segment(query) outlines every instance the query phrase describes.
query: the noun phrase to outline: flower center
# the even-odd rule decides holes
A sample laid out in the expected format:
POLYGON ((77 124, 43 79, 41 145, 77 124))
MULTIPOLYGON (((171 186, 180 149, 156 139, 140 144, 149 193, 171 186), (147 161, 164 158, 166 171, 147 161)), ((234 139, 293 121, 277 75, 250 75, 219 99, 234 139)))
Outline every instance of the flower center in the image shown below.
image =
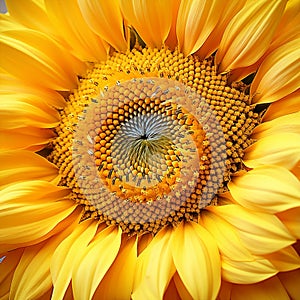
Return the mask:
POLYGON ((84 218, 96 218, 109 224, 118 224, 128 234, 150 232, 154 234, 165 225, 174 225, 183 220, 192 220, 197 221, 201 210, 208 205, 217 204, 218 193, 226 190, 230 175, 243 168, 242 160, 244 151, 252 142, 249 137, 253 129, 259 122, 259 116, 248 103, 248 95, 244 94, 244 84, 237 84, 233 87, 228 87, 226 75, 217 74, 211 58, 201 62, 195 56, 185 57, 176 51, 172 52, 166 49, 135 49, 126 54, 116 53, 104 63, 96 64, 80 82, 78 89, 70 96, 65 109, 61 111, 62 122, 57 129, 57 137, 53 142, 53 150, 48 159, 58 166, 62 177, 61 184, 71 188, 73 199, 85 207, 84 218))

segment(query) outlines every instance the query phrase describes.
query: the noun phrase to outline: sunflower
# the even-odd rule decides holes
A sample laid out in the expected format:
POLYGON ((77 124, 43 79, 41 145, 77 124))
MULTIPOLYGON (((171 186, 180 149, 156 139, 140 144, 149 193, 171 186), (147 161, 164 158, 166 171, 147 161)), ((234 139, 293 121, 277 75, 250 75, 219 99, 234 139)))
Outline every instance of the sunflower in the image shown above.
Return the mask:
POLYGON ((274 0, 190 1, 171 0, 157 1, 126 0, 110 1, 8 0, 8 13, 1 15, 1 73, 0 132, 1 136, 0 245, 0 299, 215 299, 262 298, 272 295, 296 299, 300 297, 296 288, 300 264, 298 241, 300 237, 300 131, 299 72, 300 66, 299 1, 274 0))

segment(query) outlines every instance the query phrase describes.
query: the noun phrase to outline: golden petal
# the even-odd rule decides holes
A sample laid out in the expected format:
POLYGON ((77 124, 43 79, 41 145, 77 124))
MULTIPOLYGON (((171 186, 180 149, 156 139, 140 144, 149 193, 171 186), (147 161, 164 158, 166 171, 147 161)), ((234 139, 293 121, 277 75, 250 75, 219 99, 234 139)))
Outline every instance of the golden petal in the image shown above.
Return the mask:
MULTIPOLYGON (((263 165, 275 165, 284 167, 288 169, 292 169, 300 159, 300 118, 298 120, 299 124, 298 126, 299 134, 293 133, 284 133, 272 134, 265 136, 260 136, 258 141, 253 144, 245 150, 245 155, 243 159, 246 166, 253 168, 263 165)), ((287 125, 286 130, 288 130, 289 125, 287 125)))
POLYGON ((276 299, 285 300, 290 300, 290 299, 284 287, 281 283, 277 276, 271 278, 264 281, 253 284, 239 285, 235 284, 233 285, 230 299, 235 300, 241 299, 241 294, 243 299, 244 300, 251 300, 255 299, 264 300, 276 299))
POLYGON ((178 2, 172 0, 158 1, 146 0, 142 1, 138 0, 121 0, 121 9, 124 16, 128 23, 133 26, 147 46, 154 48, 155 47, 160 48, 166 40, 169 34, 171 27, 173 19, 173 12, 178 4, 178 2))
POLYGON ((69 90, 77 87, 77 74, 81 74, 86 68, 84 64, 69 53, 64 49, 53 39, 49 36, 40 32, 28 29, 21 30, 7 30, 1 33, 1 39, 2 43, 1 48, 2 59, 1 66, 4 70, 28 83, 56 90, 69 90), (14 63, 18 60, 18 64, 14 63))
POLYGON ((42 128, 29 127, 25 128, 20 128, 8 130, 7 129, 1 130, 0 128, 0 140, 5 142, 0 143, 0 150, 9 150, 24 149, 32 151, 38 151, 45 147, 45 145, 49 143, 51 139, 55 136, 53 130, 42 128))
MULTIPOLYGON (((184 297, 180 296, 174 281, 174 277, 170 282, 168 287, 164 295, 164 296, 163 300, 180 300, 185 299, 187 300, 187 298, 182 298, 184 297)), ((177 276, 179 277, 178 274, 177 276)))
POLYGON ((207 209, 221 217, 234 226, 242 242, 251 253, 258 255, 268 254, 279 250, 292 244, 295 240, 288 230, 276 216, 265 213, 247 210, 239 205, 233 204, 227 204, 229 205, 217 206, 209 206, 207 209))
POLYGON ((290 297, 290 299, 300 299, 299 279, 300 277, 300 269, 296 270, 288 272, 283 272, 278 274, 278 277, 283 285, 287 291, 290 297))
POLYGON ((228 186, 231 193, 235 201, 247 208, 268 213, 277 213, 292 208, 300 206, 300 183, 294 175, 286 169, 282 167, 274 166, 264 166, 258 167, 248 172, 242 176, 239 176, 232 179, 228 186))
POLYGON ((227 27, 221 40, 219 49, 216 55, 216 62, 219 67, 219 72, 229 71, 237 68, 246 67, 255 63, 265 53, 269 46, 286 4, 287 0, 275 0, 271 2, 267 0, 262 0, 260 1, 250 1, 236 14, 227 27))
POLYGON ((233 226, 217 215, 209 212, 204 211, 201 215, 201 219, 205 228, 206 228, 215 239, 218 246, 219 250, 222 255, 227 257, 230 259, 240 261, 249 261, 253 259, 252 255, 249 251, 243 244, 236 231, 233 226))
POLYGON ((119 1, 94 1, 90 0, 88 1, 78 1, 79 6, 83 17, 85 21, 91 29, 93 31, 99 36, 119 51, 126 51, 127 47, 128 47, 127 42, 124 36, 123 23, 123 19, 120 8, 119 1))
POLYGON ((277 101, 272 103, 271 103, 266 113, 263 118, 264 122, 272 120, 292 113, 299 112, 300 110, 300 90, 298 90, 277 101))
POLYGON ((173 277, 175 285, 180 296, 180 299, 188 300, 192 300, 195 298, 192 298, 192 297, 186 288, 177 272, 176 272, 173 277))
POLYGON ((290 94, 299 88, 300 75, 299 71, 300 67, 300 37, 287 43, 278 48, 269 54, 260 66, 256 75, 251 85, 250 94, 254 103, 268 103, 276 101, 290 94))
POLYGON ((169 229, 162 229, 153 239, 139 256, 137 260, 137 265, 135 277, 134 287, 132 295, 132 299, 162 299, 165 291, 172 277, 175 272, 175 268, 172 259, 170 240, 172 231, 169 229))
POLYGON ((198 51, 196 52, 197 56, 198 56, 203 59, 213 54, 218 48, 223 35, 226 28, 229 23, 235 15, 239 12, 246 2, 246 0, 231 0, 233 1, 228 1, 221 11, 221 15, 218 21, 217 26, 215 26, 213 30, 209 36, 198 51))
POLYGON ((60 33, 72 48, 72 53, 81 60, 88 61, 93 61, 106 60, 109 49, 109 46, 98 37, 90 28, 84 19, 76 1, 68 0, 64 1, 54 0, 46 0, 45 3, 48 15, 50 19, 56 27, 58 32, 60 33))
POLYGON ((72 286, 75 299, 92 299, 93 296, 99 284, 116 258, 120 248, 121 242, 121 231, 120 227, 111 226, 98 233, 93 240, 84 250, 79 256, 80 256, 73 269, 72 280, 72 286))
POLYGON ((59 115, 57 111, 53 108, 47 105, 41 101, 35 100, 33 96, 19 95, 9 94, 11 95, 1 95, 0 108, 0 129, 10 129, 21 128, 25 126, 31 127, 48 128, 54 127, 58 125, 59 121, 59 115), (14 116, 12 119, 12 115, 14 116))
POLYGON ((295 112, 297 113, 293 113, 279 117, 276 118, 270 121, 266 121, 257 126, 254 130, 251 137, 255 139, 259 139, 270 136, 275 136, 276 134, 289 133, 294 134, 296 139, 296 134, 300 134, 300 112, 295 112))
POLYGON ((94 296, 95 299, 101 299, 105 300, 116 299, 130 299, 133 287, 133 283, 136 266, 137 254, 137 239, 134 237, 130 238, 124 238, 121 244, 120 250, 114 262, 104 277, 97 289, 94 296))
POLYGON ((60 245, 56 249, 53 255, 50 268, 51 273, 53 282, 53 290, 52 299, 55 300, 59 299, 63 299, 69 284, 71 280, 72 272, 74 267, 74 263, 78 260, 81 253, 85 250, 87 246, 94 237, 97 229, 97 223, 93 220, 87 220, 78 224, 70 235, 64 239, 60 245))
POLYGON ((225 5, 225 2, 220 0, 208 1, 190 0, 192 1, 182 1, 179 8, 176 27, 176 31, 178 42, 178 46, 181 51, 187 56, 197 51, 201 47, 213 30, 217 25, 223 9, 225 5))
POLYGON ((295 249, 291 246, 290 246, 273 253, 263 256, 267 259, 273 264, 278 271, 282 272, 294 270, 300 268, 300 258, 298 254, 295 249))
POLYGON ((296 207, 283 212, 278 213, 277 216, 288 229, 295 238, 300 239, 300 208, 298 207, 296 207))
POLYGON ((39 155, 28 151, 20 150, 14 151, 1 151, 0 156, 0 175, 1 189, 6 185, 15 183, 20 181, 29 180, 33 180, 37 179, 50 182, 52 181, 56 182, 59 177, 58 171, 57 167, 52 164, 47 160, 39 155))
MULTIPOLYGON (((274 275, 278 272, 276 268, 266 259, 259 257, 251 261, 243 261, 245 262, 238 261, 234 261, 230 260, 223 256, 222 261, 222 278, 227 281, 234 283, 241 284, 247 284, 256 283, 269 278, 274 275)), ((260 245, 259 243, 255 246, 260 245)))
POLYGON ((165 43, 170 49, 174 50, 177 46, 177 45, 176 26, 178 14, 179 7, 181 2, 181 0, 176 0, 172 1, 172 12, 171 10, 172 16, 172 21, 171 26, 168 37, 167 38, 165 42, 165 43))
POLYGON ((191 222, 184 223, 182 222, 175 230, 172 234, 171 246, 175 267, 185 287, 193 299, 215 299, 219 290, 221 281, 220 266, 220 257, 216 243, 214 239, 206 229, 197 223, 191 222))

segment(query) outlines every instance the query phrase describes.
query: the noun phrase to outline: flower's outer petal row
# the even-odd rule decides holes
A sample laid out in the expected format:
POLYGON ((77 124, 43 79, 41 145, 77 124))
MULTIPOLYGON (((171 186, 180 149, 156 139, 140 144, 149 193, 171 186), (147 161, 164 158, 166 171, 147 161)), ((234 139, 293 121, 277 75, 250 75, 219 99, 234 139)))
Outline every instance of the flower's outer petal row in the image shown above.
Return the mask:
POLYGON ((118 51, 127 51, 128 44, 124 36, 123 23, 123 19, 118 1, 108 1, 104 0, 98 1, 88 0, 86 1, 78 1, 79 6, 82 14, 85 21, 92 30, 99 36, 111 45, 118 51))
POLYGON ((223 256, 222 261, 222 278, 225 280, 233 283, 242 284, 256 283, 269 278, 274 275, 278 272, 276 268, 266 259, 259 257, 251 261, 246 261, 242 262, 230 260, 223 256))
POLYGON ((204 226, 210 233, 216 241, 220 252, 222 256, 225 256, 232 260, 241 261, 250 261, 253 259, 252 255, 248 249, 244 246, 241 240, 233 226, 217 215, 209 212, 204 211, 201 215, 202 222, 204 226))
POLYGON ((45 144, 48 144, 51 139, 55 137, 55 135, 51 129, 40 128, 30 127, 7 130, 9 129, 3 129, 5 130, 0 129, 0 140, 6 143, 0 143, 0 149, 5 151, 6 150, 11 150, 24 149, 32 151, 38 151, 45 147, 45 144))
POLYGON ((1 67, 7 72, 21 79, 25 82, 35 85, 56 90, 69 90, 77 87, 77 74, 81 74, 85 69, 85 65, 65 50, 52 38, 40 32, 28 29, 21 30, 9 30, 2 32, 0 37, 1 43, 1 67), (16 60, 19 63, 16 65, 16 60))
POLYGON ((124 237, 118 254, 115 260, 98 287, 93 298, 98 299, 108 300, 113 299, 130 299, 133 288, 134 279, 136 267, 137 255, 137 238, 135 237, 130 238, 124 237))
POLYGON ((214 299, 217 295, 220 285, 221 273, 220 275, 221 266, 220 257, 216 243, 214 239, 205 228, 198 224, 193 222, 182 223, 176 229, 172 234, 171 246, 174 263, 177 271, 185 287, 193 299, 214 299))
POLYGON ((118 227, 110 226, 98 233, 90 244, 80 253, 73 270, 72 279, 72 286, 75 300, 86 299, 91 300, 100 282, 113 263, 119 251, 121 243, 121 236, 122 230, 118 227))
POLYGON ((100 61, 106 59, 110 47, 100 39, 89 27, 83 17, 77 2, 72 0, 65 1, 53 0, 47 0, 45 3, 48 15, 50 19, 56 27, 58 32, 60 33, 72 48, 72 53, 81 60, 88 61, 100 61))
POLYGON ((52 164, 44 158, 34 153, 28 151, 20 150, 13 150, 11 151, 1 151, 0 156, 0 175, 1 189, 7 185, 16 183, 21 181, 28 180, 42 180, 50 182, 57 184, 60 178, 57 167, 52 164))
POLYGON ((221 15, 218 21, 218 22, 211 33, 201 47, 196 53, 196 55, 203 59, 209 56, 215 52, 218 48, 223 35, 226 28, 229 23, 235 15, 239 12, 246 2, 246 0, 232 0, 234 1, 229 1, 223 8, 221 12, 221 15))
POLYGON ((52 286, 52 282, 50 270, 50 263, 54 252, 57 247, 71 232, 79 224, 75 223, 69 223, 69 226, 65 228, 62 232, 57 235, 55 235, 44 242, 32 246, 26 247, 19 263, 15 270, 11 286, 10 299, 37 299, 45 294, 52 286))
POLYGON ((208 1, 190 0, 192 1, 182 1, 179 8, 177 20, 176 31, 178 42, 179 50, 187 56, 195 52, 200 48, 216 26, 219 19, 221 15, 225 2, 220 0, 208 1))
POLYGON ((210 206, 206 208, 211 212, 216 214, 234 226, 242 242, 250 252, 256 255, 262 255, 271 253, 277 251, 290 245, 296 240, 293 237, 279 219, 275 215, 271 215, 266 213, 251 211, 244 208, 239 205, 233 204, 227 204, 229 205, 217 206, 210 206))
POLYGON ((284 133, 289 134, 287 133, 294 134, 300 134, 300 110, 297 112, 278 117, 270 121, 266 121, 257 126, 254 130, 252 134, 252 138, 256 139, 260 139, 266 137, 284 133))
POLYGON ((284 224, 295 238, 300 239, 300 208, 298 207, 291 209, 277 214, 278 217, 284 224))
POLYGON ((296 270, 288 272, 282 272, 277 275, 283 285, 287 291, 290 297, 290 299, 300 299, 299 279, 300 277, 300 269, 299 269, 297 270, 296 270))
POLYGON ((263 256, 266 258, 273 264, 278 271, 283 272, 293 270, 300 268, 300 258, 298 254, 295 249, 291 246, 289 246, 279 251, 263 256))
POLYGON ((259 66, 264 60, 267 55, 277 48, 292 40, 296 39, 300 37, 300 25, 299 21, 300 15, 300 2, 297 0, 293 0, 287 2, 284 13, 278 26, 275 33, 270 45, 264 55, 255 63, 249 66, 244 67, 236 69, 231 71, 230 78, 231 81, 239 81, 257 70, 259 66))
POLYGON ((275 102, 271 103, 266 113, 263 117, 264 122, 274 120, 274 119, 288 115, 292 113, 299 112, 300 110, 300 90, 298 90, 294 92, 275 102))
POLYGON ((274 166, 271 165, 267 166, 260 166, 248 172, 242 176, 234 177, 228 186, 235 201, 247 208, 268 213, 277 213, 289 209, 300 206, 300 184, 296 177, 284 167, 274 166))
POLYGON ((94 238, 97 228, 97 222, 92 220, 88 220, 80 223, 76 227, 72 233, 58 245, 53 255, 50 267, 51 274, 54 288, 53 291, 52 299, 56 300, 59 299, 63 299, 66 291, 71 280, 73 270, 75 261, 79 259, 80 254, 85 250, 90 241, 94 238))
POLYGON ((254 103, 268 103, 276 101, 288 95, 298 89, 299 89, 300 75, 299 71, 300 67, 300 38, 291 41, 276 49, 268 55, 261 65, 251 85, 250 92, 254 103))
POLYGON ((0 258, 4 257, 0 264, 0 300, 9 299, 9 295, 11 283, 15 269, 17 266, 23 253, 24 248, 20 248, 18 249, 0 254, 0 258))
MULTIPOLYGON (((246 149, 244 158, 244 162, 247 167, 254 168, 263 165, 275 165, 284 167, 288 169, 292 169, 300 159, 300 131, 299 134, 293 133, 281 133, 269 135, 261 137, 253 144, 246 149)), ((300 117, 298 121, 300 125, 300 117)), ((298 131, 300 127, 298 124, 298 131)))
POLYGON ((7 95, 1 95, 0 100, 0 129, 13 129, 27 127, 48 128, 52 128, 58 125, 59 121, 59 114, 54 108, 47 105, 42 101, 39 101, 39 98, 34 96, 18 94, 16 95, 11 94, 7 95))
POLYGON ((162 229, 153 239, 147 247, 137 259, 137 267, 132 298, 134 299, 162 299, 165 291, 175 271, 175 267, 172 258, 170 240, 172 232, 170 229, 162 229))
POLYGON ((60 108, 60 109, 64 107, 66 102, 63 96, 57 92, 51 89, 39 87, 36 87, 29 85, 13 76, 7 73, 0 73, 0 94, 21 94, 31 96, 38 102, 44 102, 48 105, 56 108, 60 108))
POLYGON ((8 186, 1 190, 0 194, 1 202, 0 201, 1 210, 0 239, 3 244, 9 244, 13 245, 32 241, 41 238, 51 231, 56 225, 69 216, 76 207, 72 201, 63 199, 70 192, 66 189, 55 186, 50 183, 38 180, 24 181, 8 186))
POLYGON ((216 56, 216 62, 219 67, 219 71, 223 72, 227 72, 233 69, 244 67, 254 64, 265 53, 269 46, 284 10, 287 0, 276 0, 272 1, 264 0, 260 1, 249 1, 232 20, 227 27, 221 40, 219 49, 216 56))
POLYGON ((173 12, 176 8, 179 2, 171 0, 159 1, 146 0, 142 1, 138 0, 121 0, 121 9, 124 16, 128 23, 133 26, 147 46, 152 48, 156 47, 159 48, 163 45, 167 38, 169 34, 171 28, 173 17, 173 12))
POLYGON ((10 17, 21 24, 29 28, 44 32, 47 34, 55 35, 54 29, 49 19, 42 1, 30 0, 7 0, 6 2, 7 8, 9 12, 10 17))

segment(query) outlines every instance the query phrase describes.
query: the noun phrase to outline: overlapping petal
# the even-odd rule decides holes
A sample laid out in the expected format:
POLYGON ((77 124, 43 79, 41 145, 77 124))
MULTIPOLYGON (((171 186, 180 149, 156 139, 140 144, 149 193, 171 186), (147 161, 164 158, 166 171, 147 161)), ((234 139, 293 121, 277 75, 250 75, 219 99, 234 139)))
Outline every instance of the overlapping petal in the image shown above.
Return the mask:
POLYGON ((261 211, 267 213, 277 213, 292 208, 300 206, 300 183, 294 175, 285 168, 276 166, 262 166, 254 169, 241 176, 232 179, 228 186, 235 201, 241 205, 255 211, 261 211))
POLYGON ((172 258, 170 239, 172 232, 170 229, 163 229, 157 234, 138 258, 133 292, 132 297, 134 299, 140 299, 141 297, 144 299, 162 299, 165 291, 175 271, 175 267, 172 258))
POLYGON ((215 299, 219 289, 221 276, 220 271, 220 259, 218 249, 215 241, 205 228, 198 224, 193 222, 189 222, 185 223, 181 223, 172 234, 172 250, 174 263, 177 271, 185 287, 193 299, 215 299))
POLYGON ((283 0, 279 0, 271 1, 265 0, 263 1, 248 1, 244 7, 236 14, 228 25, 225 31, 216 56, 216 62, 221 72, 227 71, 227 72, 233 69, 244 67, 254 64, 267 50, 277 27, 284 10, 287 1, 283 0))

